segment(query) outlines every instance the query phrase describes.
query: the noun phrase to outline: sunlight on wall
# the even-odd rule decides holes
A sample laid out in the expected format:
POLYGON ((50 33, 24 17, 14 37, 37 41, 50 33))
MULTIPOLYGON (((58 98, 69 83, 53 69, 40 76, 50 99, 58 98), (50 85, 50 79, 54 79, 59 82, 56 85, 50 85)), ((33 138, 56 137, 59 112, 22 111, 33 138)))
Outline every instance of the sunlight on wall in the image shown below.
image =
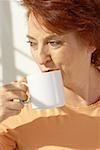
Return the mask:
POLYGON ((30 49, 26 42, 27 40, 26 36, 27 32, 27 22, 24 8, 15 0, 1 0, 0 3, 0 20, 3 20, 1 21, 0 22, 0 84, 4 84, 12 81, 17 79, 21 76, 24 76, 31 73, 32 69, 34 65, 31 54, 30 53, 30 49))

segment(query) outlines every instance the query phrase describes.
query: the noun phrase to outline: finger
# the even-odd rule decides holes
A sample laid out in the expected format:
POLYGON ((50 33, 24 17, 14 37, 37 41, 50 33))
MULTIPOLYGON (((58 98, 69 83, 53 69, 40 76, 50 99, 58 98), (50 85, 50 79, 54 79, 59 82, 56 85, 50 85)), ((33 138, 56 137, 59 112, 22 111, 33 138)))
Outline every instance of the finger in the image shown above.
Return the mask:
POLYGON ((15 80, 11 82, 13 84, 18 82, 19 81, 15 80))
POLYGON ((15 85, 11 83, 10 84, 6 84, 0 87, 0 92, 5 92, 15 88, 15 85))
POLYGON ((29 90, 26 77, 23 77, 19 80, 18 80, 17 84, 18 82, 20 86, 21 84, 22 88, 23 86, 26 91, 30 91, 29 90))
POLYGON ((10 91, 6 93, 6 98, 7 100, 18 99, 27 100, 28 98, 28 96, 25 92, 21 91, 10 91))
POLYGON ((28 86, 26 84, 22 83, 16 83, 15 85, 14 83, 14 87, 15 88, 9 89, 13 91, 16 90, 20 90, 25 92, 29 91, 28 86))
POLYGON ((19 83, 23 82, 27 83, 27 79, 24 75, 24 77, 20 77, 20 79, 18 80, 13 81, 10 83, 19 83))
POLYGON ((5 115, 4 113, 3 118, 5 118, 5 119, 12 116, 19 114, 21 111, 22 110, 16 110, 6 109, 5 111, 5 115))
POLYGON ((23 82, 27 83, 27 81, 26 77, 21 77, 18 81, 18 83, 22 83, 23 82))
MULTIPOLYGON (((16 83, 18 86, 18 83, 23 83, 21 82, 27 83, 27 81, 26 77, 21 77, 20 80, 17 80, 13 81, 9 84, 4 85, 0 87, 0 91, 5 91, 12 90, 16 88, 16 83)), ((27 90, 27 87, 24 86, 24 89, 27 90)), ((25 84, 24 83, 24 85, 25 85, 25 84)))
POLYGON ((28 86, 26 86, 26 85, 22 83, 23 84, 19 83, 9 83, 11 84, 7 84, 3 86, 2 86, 0 90, 3 92, 15 90, 17 90, 26 91, 24 92, 28 91, 28 86))
POLYGON ((20 85, 26 89, 24 90, 28 90, 27 80, 26 77, 22 77, 18 80, 11 83, 17 83, 17 85, 20 85), (25 86, 24 87, 24 85, 25 85, 25 86))
POLYGON ((21 111, 21 109, 25 106, 19 102, 21 101, 18 102, 14 101, 13 101, 9 101, 9 102, 5 104, 5 108, 13 111, 21 111))

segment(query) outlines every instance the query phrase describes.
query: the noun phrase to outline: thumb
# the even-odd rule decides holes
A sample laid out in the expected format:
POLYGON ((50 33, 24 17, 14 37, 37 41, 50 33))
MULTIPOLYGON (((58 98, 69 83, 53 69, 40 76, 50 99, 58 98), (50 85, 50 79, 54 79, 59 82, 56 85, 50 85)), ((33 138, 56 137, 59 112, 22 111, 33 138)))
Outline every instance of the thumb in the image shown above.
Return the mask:
POLYGON ((24 75, 24 77, 22 77, 16 82, 21 83, 24 82, 22 83, 27 83, 27 79, 24 75))

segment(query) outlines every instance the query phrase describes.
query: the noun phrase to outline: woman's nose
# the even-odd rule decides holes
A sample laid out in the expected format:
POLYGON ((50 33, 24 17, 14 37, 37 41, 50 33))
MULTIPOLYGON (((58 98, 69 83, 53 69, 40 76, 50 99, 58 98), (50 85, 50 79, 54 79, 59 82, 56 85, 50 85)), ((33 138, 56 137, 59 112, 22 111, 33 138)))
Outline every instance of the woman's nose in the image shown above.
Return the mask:
POLYGON ((40 65, 44 65, 51 61, 51 57, 50 54, 46 53, 48 52, 43 51, 38 53, 38 57, 37 60, 38 58, 38 62, 40 65))

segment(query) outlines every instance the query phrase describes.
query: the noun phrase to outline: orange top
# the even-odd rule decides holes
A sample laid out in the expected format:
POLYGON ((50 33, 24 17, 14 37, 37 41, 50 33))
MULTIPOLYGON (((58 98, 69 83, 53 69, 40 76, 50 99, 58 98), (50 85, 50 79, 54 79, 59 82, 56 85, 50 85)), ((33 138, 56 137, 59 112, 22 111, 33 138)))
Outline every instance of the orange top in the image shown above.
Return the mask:
POLYGON ((98 102, 89 106, 73 107, 71 105, 67 104, 64 106, 59 108, 40 110, 33 110, 30 104, 29 104, 25 106, 20 114, 16 116, 11 117, 7 119, 0 124, 0 150, 100 150, 100 101, 98 101, 98 102))

